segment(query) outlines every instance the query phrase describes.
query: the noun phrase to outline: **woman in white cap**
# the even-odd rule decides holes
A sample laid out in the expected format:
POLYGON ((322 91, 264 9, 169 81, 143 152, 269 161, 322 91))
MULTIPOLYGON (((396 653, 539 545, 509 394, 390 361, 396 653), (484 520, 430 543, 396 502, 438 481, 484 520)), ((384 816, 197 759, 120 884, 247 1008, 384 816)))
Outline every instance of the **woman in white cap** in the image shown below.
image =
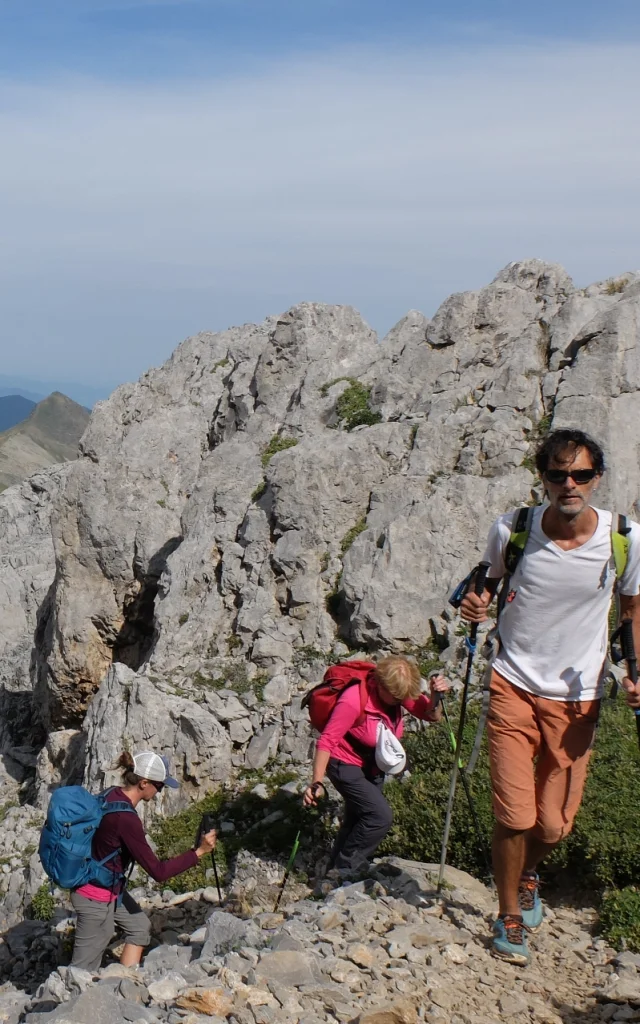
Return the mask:
POLYGON ((195 866, 200 858, 213 851, 216 844, 216 831, 212 830, 203 836, 197 848, 163 861, 159 860, 149 845, 140 819, 134 811, 140 801, 149 802, 165 787, 178 788, 178 782, 170 777, 167 759, 151 751, 144 751, 133 756, 127 752, 122 753, 117 764, 123 771, 123 786, 112 788, 106 795, 106 801, 122 803, 122 809, 105 814, 95 834, 92 853, 96 861, 104 861, 114 876, 113 886, 106 888, 92 883, 86 884, 71 892, 71 901, 77 916, 75 942, 71 965, 90 971, 98 970, 104 952, 114 933, 114 924, 124 931, 125 945, 119 962, 126 966, 139 965, 144 949, 150 943, 150 923, 148 917, 125 889, 125 874, 131 863, 136 862, 157 882, 162 882, 195 866))

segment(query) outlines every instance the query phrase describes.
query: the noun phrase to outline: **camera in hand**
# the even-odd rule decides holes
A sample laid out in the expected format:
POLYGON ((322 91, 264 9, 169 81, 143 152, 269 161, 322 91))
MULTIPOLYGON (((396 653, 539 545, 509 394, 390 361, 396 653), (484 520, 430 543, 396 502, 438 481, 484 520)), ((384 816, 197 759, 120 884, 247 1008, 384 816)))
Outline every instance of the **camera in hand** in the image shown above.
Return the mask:
POLYGON ((203 836, 211 830, 216 828, 216 818, 211 814, 205 813, 202 817, 196 839, 195 847, 196 849, 200 846, 203 836))

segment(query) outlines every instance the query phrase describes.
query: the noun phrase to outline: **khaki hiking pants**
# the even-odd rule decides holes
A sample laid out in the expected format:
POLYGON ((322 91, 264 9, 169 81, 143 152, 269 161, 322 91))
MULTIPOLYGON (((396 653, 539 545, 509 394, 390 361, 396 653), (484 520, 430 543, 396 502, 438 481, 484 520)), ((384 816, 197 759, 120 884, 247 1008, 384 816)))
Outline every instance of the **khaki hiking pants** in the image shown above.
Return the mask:
POLYGON ((95 971, 100 967, 103 954, 114 934, 116 925, 124 931, 124 942, 139 946, 146 947, 150 941, 150 920, 131 896, 125 892, 119 908, 115 902, 103 903, 72 892, 70 898, 77 915, 76 933, 71 965, 89 971, 95 971))

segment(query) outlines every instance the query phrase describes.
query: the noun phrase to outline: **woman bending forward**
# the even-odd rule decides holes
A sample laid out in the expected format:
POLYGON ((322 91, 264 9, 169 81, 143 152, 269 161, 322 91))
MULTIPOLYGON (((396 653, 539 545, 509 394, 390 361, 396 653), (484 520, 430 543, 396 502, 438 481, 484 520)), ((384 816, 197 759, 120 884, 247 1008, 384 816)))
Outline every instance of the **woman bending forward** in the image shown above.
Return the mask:
POLYGON ((312 781, 305 791, 303 803, 307 806, 315 805, 326 774, 345 801, 344 817, 331 853, 329 867, 345 873, 356 872, 365 866, 391 827, 393 819, 392 811, 382 791, 385 776, 376 763, 375 750, 380 720, 399 740, 403 733, 403 709, 418 719, 436 721, 440 720, 439 695, 450 687, 442 675, 430 679, 430 697, 421 692, 421 677, 417 665, 403 656, 389 656, 380 661, 367 680, 368 695, 362 722, 360 687, 355 685, 348 687, 339 698, 329 720, 318 741, 314 760, 312 781))

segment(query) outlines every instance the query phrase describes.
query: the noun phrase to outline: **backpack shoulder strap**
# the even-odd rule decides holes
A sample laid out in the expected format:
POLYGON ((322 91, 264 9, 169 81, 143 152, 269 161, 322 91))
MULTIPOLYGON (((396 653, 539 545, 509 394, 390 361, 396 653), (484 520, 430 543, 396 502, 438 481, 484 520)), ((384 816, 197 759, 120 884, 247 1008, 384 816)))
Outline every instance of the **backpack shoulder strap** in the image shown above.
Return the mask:
POLYGON ((360 714, 354 725, 360 725, 364 721, 366 705, 369 698, 369 689, 372 673, 376 665, 372 664, 371 669, 365 677, 361 679, 359 684, 360 704, 360 714))
POLYGON ((128 812, 135 812, 135 809, 128 802, 122 801, 110 801, 103 808, 103 816, 111 813, 128 812))
POLYGON ((110 813, 127 812, 135 812, 135 810, 128 801, 124 801, 120 800, 112 801, 107 800, 108 795, 114 791, 117 787, 111 787, 98 795, 101 802, 101 811, 103 816, 110 813))
POLYGON ((630 536, 631 528, 627 515, 613 513, 611 524, 611 540, 612 554, 615 565, 616 575, 618 581, 625 572, 628 561, 630 546, 630 536))
POLYGON ((506 572, 510 577, 514 573, 523 555, 531 530, 534 510, 534 506, 524 506, 515 511, 512 523, 512 527, 504 558, 506 572))

